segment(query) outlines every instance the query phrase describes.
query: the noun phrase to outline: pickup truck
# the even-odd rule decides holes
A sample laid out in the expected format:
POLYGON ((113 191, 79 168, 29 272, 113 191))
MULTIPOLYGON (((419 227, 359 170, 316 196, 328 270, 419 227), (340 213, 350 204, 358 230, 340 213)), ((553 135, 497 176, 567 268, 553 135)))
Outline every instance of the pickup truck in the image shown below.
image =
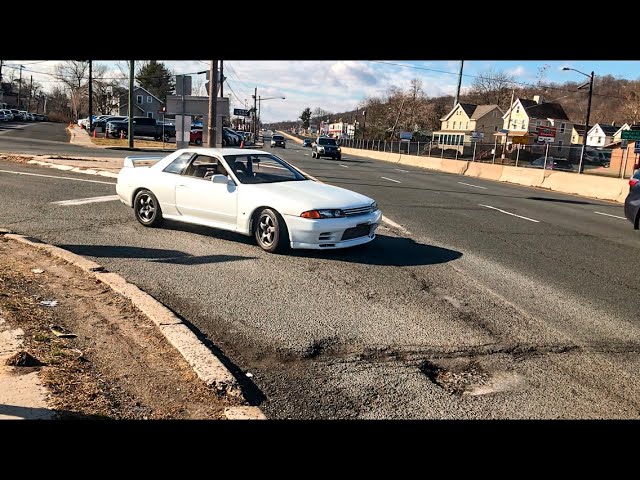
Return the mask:
MULTIPOLYGON (((161 140, 164 132, 164 140, 168 142, 170 138, 175 137, 175 126, 161 123, 152 118, 142 117, 133 117, 134 137, 152 137, 156 140, 161 140)), ((126 137, 128 134, 128 120, 126 117, 124 120, 112 121, 108 121, 106 126, 108 135, 118 139, 122 135, 126 137)))

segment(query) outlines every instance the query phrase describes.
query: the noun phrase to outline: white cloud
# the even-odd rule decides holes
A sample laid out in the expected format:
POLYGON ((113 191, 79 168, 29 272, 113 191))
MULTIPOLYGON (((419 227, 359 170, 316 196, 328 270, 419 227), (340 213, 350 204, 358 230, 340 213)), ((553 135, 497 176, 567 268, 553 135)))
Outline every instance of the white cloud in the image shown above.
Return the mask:
POLYGON ((508 70, 507 73, 515 77, 522 77, 526 76, 527 72, 524 66, 520 65, 508 70))

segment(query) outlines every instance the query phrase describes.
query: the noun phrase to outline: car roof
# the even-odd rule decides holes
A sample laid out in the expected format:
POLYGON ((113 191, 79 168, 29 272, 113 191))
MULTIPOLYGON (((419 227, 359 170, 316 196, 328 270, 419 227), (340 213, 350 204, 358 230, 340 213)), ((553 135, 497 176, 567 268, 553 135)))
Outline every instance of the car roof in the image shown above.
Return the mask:
POLYGON ((252 154, 271 155, 271 153, 262 150, 254 149, 226 148, 188 148, 179 150, 179 151, 183 153, 187 152, 192 153, 196 153, 204 155, 218 155, 222 156, 227 155, 243 155, 252 154))

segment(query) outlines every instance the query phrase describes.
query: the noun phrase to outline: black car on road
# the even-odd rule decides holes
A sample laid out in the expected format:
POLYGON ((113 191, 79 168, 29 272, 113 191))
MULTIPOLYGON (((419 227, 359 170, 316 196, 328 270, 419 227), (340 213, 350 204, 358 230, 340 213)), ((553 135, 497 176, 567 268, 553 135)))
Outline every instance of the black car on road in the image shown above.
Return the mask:
POLYGON ((627 218, 633 225, 636 230, 640 228, 640 169, 638 169, 629 181, 630 189, 629 193, 625 201, 624 211, 627 218))
POLYGON ((312 143, 310 139, 304 139, 302 145, 304 147, 311 147, 312 145, 312 143))
POLYGON ((337 144, 335 138, 325 137, 318 137, 312 147, 312 158, 330 157, 337 160, 341 160, 341 148, 337 144))

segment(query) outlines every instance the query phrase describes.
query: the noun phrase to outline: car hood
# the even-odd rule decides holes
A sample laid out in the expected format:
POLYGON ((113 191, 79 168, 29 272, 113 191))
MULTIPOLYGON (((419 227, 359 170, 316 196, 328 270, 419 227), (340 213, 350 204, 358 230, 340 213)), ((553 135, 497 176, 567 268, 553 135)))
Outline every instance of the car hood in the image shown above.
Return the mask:
POLYGON ((282 213, 294 215, 298 215, 304 211, 315 209, 337 209, 367 206, 375 201, 371 198, 349 190, 326 184, 309 180, 307 181, 297 181, 262 184, 245 184, 248 190, 257 197, 257 202, 273 200, 282 213))

